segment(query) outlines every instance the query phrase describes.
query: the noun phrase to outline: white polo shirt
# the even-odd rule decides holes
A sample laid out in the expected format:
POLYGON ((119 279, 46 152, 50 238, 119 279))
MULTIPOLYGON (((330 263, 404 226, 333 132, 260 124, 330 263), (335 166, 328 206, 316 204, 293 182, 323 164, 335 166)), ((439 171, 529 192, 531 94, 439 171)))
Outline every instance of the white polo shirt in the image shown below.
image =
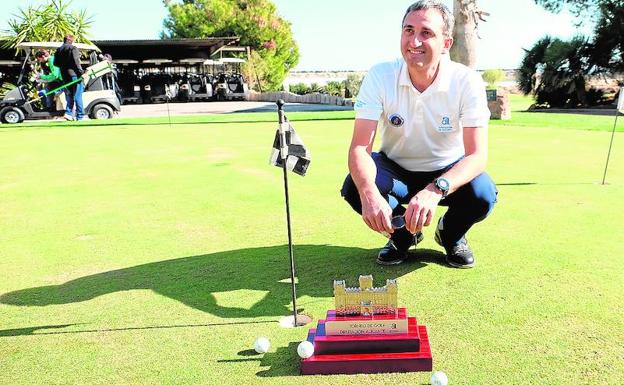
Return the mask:
POLYGON ((381 137, 381 150, 391 159, 407 170, 414 171, 432 171, 444 168, 465 154, 462 127, 487 127, 490 115, 487 103, 484 81, 477 72, 461 64, 452 61, 444 54, 440 63, 440 67, 435 80, 423 93, 419 92, 412 84, 405 61, 401 58, 395 61, 378 64, 371 68, 362 83, 354 108, 356 112, 356 119, 378 120, 378 133, 381 137))

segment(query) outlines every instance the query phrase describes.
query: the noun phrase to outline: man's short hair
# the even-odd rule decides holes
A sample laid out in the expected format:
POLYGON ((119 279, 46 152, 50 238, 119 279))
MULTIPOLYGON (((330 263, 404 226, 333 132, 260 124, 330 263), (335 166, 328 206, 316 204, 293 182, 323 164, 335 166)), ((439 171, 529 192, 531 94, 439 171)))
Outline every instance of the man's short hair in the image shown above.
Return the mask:
POLYGON ((434 9, 440 12, 443 20, 444 24, 443 32, 446 37, 453 37, 454 18, 453 14, 446 5, 437 0, 419 0, 408 7, 403 17, 402 24, 404 23, 406 18, 409 13, 422 10, 434 9))
POLYGON ((63 42, 66 44, 73 44, 75 40, 75 39, 74 35, 69 34, 65 36, 63 42))
POLYGON ((37 58, 41 58, 49 55, 48 51, 43 49, 40 49, 42 50, 38 50, 35 54, 36 59, 37 58))

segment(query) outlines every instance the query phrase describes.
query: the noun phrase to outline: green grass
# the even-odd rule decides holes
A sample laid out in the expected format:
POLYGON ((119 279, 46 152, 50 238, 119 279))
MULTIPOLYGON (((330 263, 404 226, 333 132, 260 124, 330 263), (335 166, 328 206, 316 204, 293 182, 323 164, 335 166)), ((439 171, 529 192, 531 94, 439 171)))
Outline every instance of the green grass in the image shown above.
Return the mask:
MULTIPOLYGON (((228 115, 232 123, 154 124, 83 126, 56 124, 0 128, 0 332, 0 384, 409 384, 427 383, 427 373, 345 376, 298 376, 296 344, 305 338, 307 328, 281 329, 276 321, 290 310, 290 294, 281 170, 266 164, 275 126, 270 117, 228 115), (263 335, 272 340, 271 350, 263 356, 248 353, 255 338, 263 335)), ((610 132, 572 130, 555 115, 542 113, 543 125, 491 124, 489 171, 499 187, 499 202, 492 216, 469 232, 469 238, 478 260, 473 270, 451 269, 440 263, 441 253, 428 228, 425 241, 410 261, 397 267, 380 267, 373 262, 384 238, 371 233, 337 193, 346 172, 346 152, 352 129, 351 120, 322 120, 322 115, 294 124, 310 149, 314 159, 307 177, 290 177, 293 230, 298 271, 298 305, 317 320, 332 306, 332 279, 343 278, 353 285, 359 274, 373 274, 378 284, 389 278, 399 278, 399 302, 428 327, 434 356, 434 369, 446 371, 452 384, 624 384, 624 304, 621 236, 624 187, 624 136, 616 134, 607 185, 600 185, 610 132)))
MULTIPOLYGON (((510 99, 512 114, 512 120, 491 120, 491 126, 498 126, 561 128, 580 130, 603 131, 613 131, 614 116, 599 116, 582 114, 531 112, 526 111, 534 101, 531 97, 511 94, 510 99)), ((75 122, 57 121, 52 122, 44 120, 40 121, 27 121, 18 125, 0 125, 0 132, 19 130, 37 129, 53 127, 88 127, 138 125, 169 125, 169 119, 166 115, 157 117, 129 118, 117 118, 112 120, 75 122)), ((230 123, 275 122, 276 114, 272 112, 255 112, 253 113, 240 113, 224 114, 171 116, 171 124, 187 125, 211 123, 230 123)), ((288 116, 291 121, 332 120, 352 120, 355 116, 354 111, 319 111, 317 112, 297 112, 289 113, 288 116)), ((624 125, 618 125, 616 129, 619 132, 624 132, 624 125)))
MULTIPOLYGON (((62 120, 55 121, 45 120, 32 120, 16 125, 4 125, 0 126, 0 132, 19 129, 27 129, 49 127, 76 127, 133 125, 169 125, 169 117, 165 116, 159 116, 157 117, 125 118, 116 118, 109 120, 87 120, 79 122, 70 122, 62 120)), ((249 113, 236 113, 204 115, 193 115, 171 116, 171 123, 176 124, 230 123, 269 122, 275 122, 277 114, 273 112, 253 112, 249 113)), ((288 118, 292 121, 327 120, 353 120, 355 115, 354 111, 347 111, 334 111, 294 112, 288 113, 288 118)))

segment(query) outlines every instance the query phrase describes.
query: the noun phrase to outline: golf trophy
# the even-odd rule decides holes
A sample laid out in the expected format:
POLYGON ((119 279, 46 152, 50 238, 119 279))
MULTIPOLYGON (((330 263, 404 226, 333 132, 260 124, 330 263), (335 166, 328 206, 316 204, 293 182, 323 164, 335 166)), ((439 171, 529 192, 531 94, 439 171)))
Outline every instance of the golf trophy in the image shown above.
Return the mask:
POLYGON ((397 307, 397 299, 398 289, 396 280, 387 280, 384 287, 373 287, 373 276, 359 276, 359 287, 347 287, 342 279, 334 282, 335 309, 327 312, 326 318, 318 321, 317 327, 309 330, 307 341, 313 345, 313 352, 310 357, 301 359, 301 374, 344 374, 398 372, 432 371, 432 358, 426 326, 418 325, 415 317, 408 317, 406 309, 397 307))

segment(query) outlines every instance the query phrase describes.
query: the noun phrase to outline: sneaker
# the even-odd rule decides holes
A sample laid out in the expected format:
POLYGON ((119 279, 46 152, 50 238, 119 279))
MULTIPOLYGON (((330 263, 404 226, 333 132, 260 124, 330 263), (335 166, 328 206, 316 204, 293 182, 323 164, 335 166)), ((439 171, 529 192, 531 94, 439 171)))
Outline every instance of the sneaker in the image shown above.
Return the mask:
POLYGON ((469 268, 473 267, 475 263, 474 256, 468 245, 465 237, 463 237, 455 244, 451 246, 447 246, 443 243, 441 233, 443 229, 443 217, 439 220, 434 239, 440 246, 444 247, 446 254, 446 261, 448 265, 457 268, 469 268))
POLYGON ((396 265, 402 263, 407 257, 407 252, 410 247, 419 243, 424 239, 422 232, 418 232, 411 237, 411 241, 407 245, 407 247, 397 247, 394 240, 390 239, 384 247, 380 251, 377 258, 376 262, 381 265, 396 265))
POLYGON ((68 114, 64 114, 64 116, 63 116, 65 120, 69 121, 73 121, 74 119, 74 117, 73 116, 68 114))

